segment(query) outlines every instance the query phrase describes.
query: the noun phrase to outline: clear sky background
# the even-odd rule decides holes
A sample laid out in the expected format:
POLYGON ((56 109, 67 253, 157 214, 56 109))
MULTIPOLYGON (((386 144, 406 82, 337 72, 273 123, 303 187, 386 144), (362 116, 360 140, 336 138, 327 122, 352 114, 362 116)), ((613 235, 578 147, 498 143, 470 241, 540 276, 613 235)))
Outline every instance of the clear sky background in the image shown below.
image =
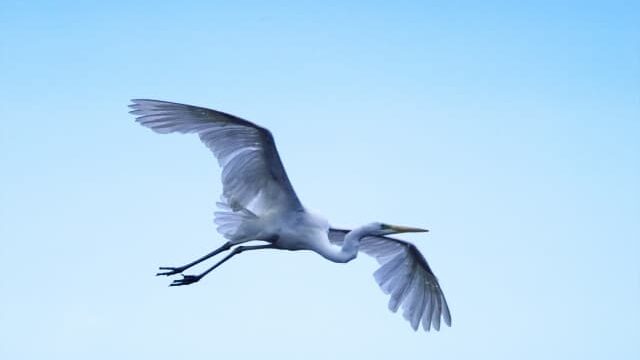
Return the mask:
POLYGON ((0 4, 0 305, 0 358, 5 359, 458 359, 636 359, 640 357, 640 68, 640 3, 632 1, 541 1, 531 2, 455 1, 301 1, 291 2, 23 1, 3 0, 0 4), (430 234, 403 237, 418 244, 440 279, 453 313, 453 326, 438 333, 413 332, 401 315, 388 312, 387 299, 370 276, 378 266, 366 255, 347 265, 335 265, 311 253, 266 252, 243 254, 194 287, 169 288, 170 279, 153 277, 159 265, 180 265, 219 246, 223 242, 212 223, 212 211, 221 191, 217 163, 195 136, 158 135, 134 123, 126 107, 130 98, 158 98, 210 107, 248 118, 273 130, 289 176, 305 205, 328 218, 334 226, 350 227, 374 221, 428 227, 430 234))

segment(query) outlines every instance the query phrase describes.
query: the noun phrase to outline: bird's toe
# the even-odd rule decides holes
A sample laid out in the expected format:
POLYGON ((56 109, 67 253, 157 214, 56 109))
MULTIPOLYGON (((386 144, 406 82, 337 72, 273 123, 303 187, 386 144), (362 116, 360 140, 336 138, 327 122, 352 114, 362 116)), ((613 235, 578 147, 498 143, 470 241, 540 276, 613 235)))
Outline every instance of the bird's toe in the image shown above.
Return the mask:
POLYGON ((183 268, 167 267, 161 267, 159 268, 160 272, 157 273, 156 276, 170 276, 180 274, 180 273, 185 270, 183 268))
POLYGON ((172 284, 170 285, 171 287, 180 286, 184 286, 192 284, 197 282, 201 279, 199 276, 189 275, 183 275, 183 279, 174 280, 172 284))

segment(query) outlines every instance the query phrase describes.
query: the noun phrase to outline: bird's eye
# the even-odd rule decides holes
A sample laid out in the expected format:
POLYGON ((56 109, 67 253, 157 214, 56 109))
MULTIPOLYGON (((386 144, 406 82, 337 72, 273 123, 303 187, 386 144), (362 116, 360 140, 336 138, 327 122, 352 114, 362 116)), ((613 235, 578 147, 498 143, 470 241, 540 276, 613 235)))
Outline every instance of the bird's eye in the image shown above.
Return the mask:
POLYGON ((380 223, 381 230, 385 230, 390 229, 390 226, 386 224, 382 223, 381 225, 380 223))

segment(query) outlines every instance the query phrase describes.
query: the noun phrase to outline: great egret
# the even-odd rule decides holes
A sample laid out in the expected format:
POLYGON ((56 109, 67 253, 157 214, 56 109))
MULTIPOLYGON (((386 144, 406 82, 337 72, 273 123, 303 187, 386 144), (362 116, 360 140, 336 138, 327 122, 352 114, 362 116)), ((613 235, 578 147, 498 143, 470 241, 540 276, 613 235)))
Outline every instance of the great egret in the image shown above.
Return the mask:
POLYGON ((395 312, 402 306, 404 316, 416 331, 421 323, 424 330, 440 329, 441 318, 449 327, 451 323, 450 311, 437 279, 419 250, 410 243, 386 236, 393 234, 409 232, 427 232, 422 229, 375 222, 350 231, 331 228, 326 220, 307 211, 296 195, 282 164, 271 133, 266 129, 236 116, 205 108, 156 100, 134 99, 130 106, 137 122, 159 133, 197 133, 202 141, 214 154, 222 168, 223 196, 218 205, 221 210, 215 213, 216 228, 228 241, 218 249, 195 261, 180 267, 162 267, 157 275, 176 275, 220 253, 231 250, 228 255, 200 275, 183 275, 170 286, 181 286, 193 284, 234 256, 245 251, 267 249, 296 250, 311 250, 333 262, 346 263, 356 258, 358 250, 375 258, 382 265, 373 275, 384 292, 390 295, 389 309, 395 312), (266 242, 266 244, 249 246, 240 245, 254 240, 266 242))

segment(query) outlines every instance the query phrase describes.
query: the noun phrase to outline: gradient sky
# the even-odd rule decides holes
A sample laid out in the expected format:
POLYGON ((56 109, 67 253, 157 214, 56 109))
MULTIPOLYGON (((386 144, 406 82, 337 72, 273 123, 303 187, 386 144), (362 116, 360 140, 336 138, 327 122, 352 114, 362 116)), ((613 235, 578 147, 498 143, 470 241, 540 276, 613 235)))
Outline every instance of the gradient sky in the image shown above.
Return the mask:
POLYGON ((519 2, 469 1, 331 1, 263 2, 21 1, 3 0, 0 4, 0 160, 2 171, 0 193, 0 359, 403 359, 637 359, 640 355, 640 59, 640 3, 631 1, 519 2), (272 129, 290 177, 303 203, 338 226, 349 227, 376 221, 428 227, 432 233, 403 237, 418 244, 440 279, 453 313, 453 326, 438 333, 414 333, 401 315, 388 312, 387 299, 370 276, 378 266, 366 255, 347 265, 332 264, 312 253, 267 252, 243 254, 194 287, 168 288, 169 279, 153 277, 158 266, 183 264, 223 243, 212 223, 213 206, 221 191, 217 163, 195 136, 158 135, 134 123, 126 107, 129 99, 141 97, 169 100, 211 107, 244 117, 272 129))

